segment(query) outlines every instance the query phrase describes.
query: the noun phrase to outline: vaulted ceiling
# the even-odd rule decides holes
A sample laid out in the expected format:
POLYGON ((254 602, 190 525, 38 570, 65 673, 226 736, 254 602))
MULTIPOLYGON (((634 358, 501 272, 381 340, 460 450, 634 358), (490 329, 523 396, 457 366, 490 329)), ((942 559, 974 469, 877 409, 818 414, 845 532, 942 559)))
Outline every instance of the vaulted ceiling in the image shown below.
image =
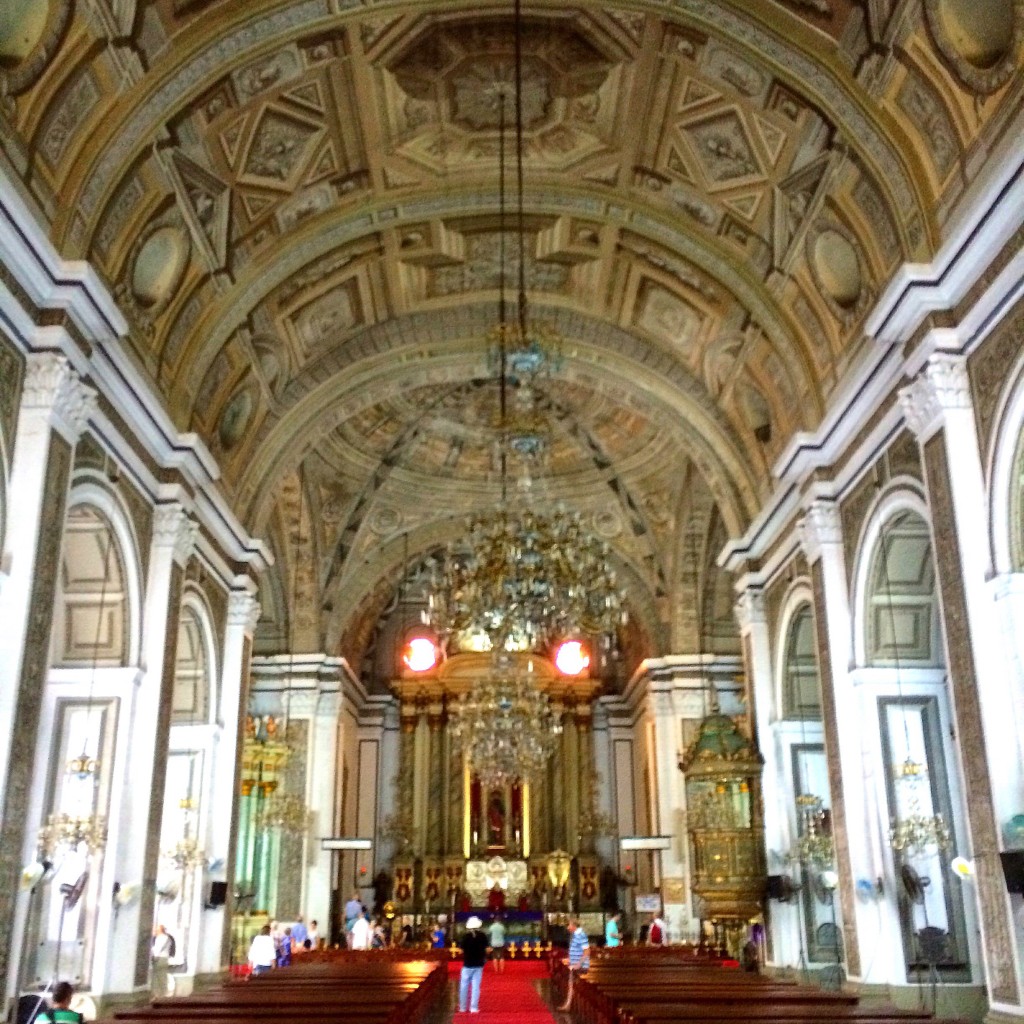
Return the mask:
MULTIPOLYGON (((301 646, 363 656, 405 564, 461 533, 464 514, 496 500, 494 366, 486 339, 496 320, 500 262, 497 95, 513 76, 512 4, 315 0, 9 0, 0 14, 0 142, 40 206, 63 255, 87 260, 109 282, 132 326, 128 345, 163 394, 179 427, 199 432, 222 467, 224 492, 249 530, 268 537, 279 560, 264 588, 264 646, 293 633, 301 646)), ((639 623, 638 653, 694 649, 693 575, 711 577, 715 545, 746 526, 772 488, 770 465, 795 432, 813 429, 862 348, 864 317, 900 263, 929 260, 986 150, 1021 101, 1021 0, 763 0, 676 0, 617 4, 527 2, 523 32, 526 277, 531 315, 562 336, 561 361, 544 395, 553 444, 538 494, 570 504, 613 549, 639 623)))

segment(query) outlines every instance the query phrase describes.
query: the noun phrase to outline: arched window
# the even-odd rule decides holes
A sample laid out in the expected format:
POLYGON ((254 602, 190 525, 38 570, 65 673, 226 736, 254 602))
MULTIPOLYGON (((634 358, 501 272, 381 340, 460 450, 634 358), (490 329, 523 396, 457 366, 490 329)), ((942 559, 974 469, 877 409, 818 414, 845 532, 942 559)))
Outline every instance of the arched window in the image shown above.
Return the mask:
POLYGON ((917 512, 907 510, 898 513, 883 525, 873 555, 869 573, 866 615, 866 648, 868 664, 879 666, 910 663, 935 665, 940 659, 934 572, 929 527, 917 512))
POLYGON ((203 627, 198 611, 189 603, 182 606, 178 634, 172 709, 174 723, 200 723, 209 719, 209 678, 211 669, 203 627))
POLYGON ((69 510, 65 523, 59 597, 57 602, 55 627, 53 633, 53 664, 65 667, 78 667, 95 664, 107 666, 127 664, 129 647, 128 601, 123 556, 109 520, 93 506, 80 503, 69 510))
POLYGON ((815 644, 813 613, 810 603, 804 603, 797 608, 790 620, 786 641, 783 671, 783 717, 787 719, 821 719, 820 684, 815 644))

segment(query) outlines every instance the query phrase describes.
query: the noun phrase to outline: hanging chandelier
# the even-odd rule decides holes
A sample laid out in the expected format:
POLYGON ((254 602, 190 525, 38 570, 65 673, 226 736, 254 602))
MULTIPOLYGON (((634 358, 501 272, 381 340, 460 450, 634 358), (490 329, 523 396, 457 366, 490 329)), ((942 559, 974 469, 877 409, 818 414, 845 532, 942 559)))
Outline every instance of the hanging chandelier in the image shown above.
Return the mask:
POLYGON ((260 825, 265 828, 296 836, 304 835, 308 829, 310 818, 310 812, 304 800, 299 796, 292 794, 275 794, 270 797, 265 808, 260 815, 260 825))
POLYGON ((106 818, 96 815, 79 816, 62 813, 48 815, 46 824, 38 830, 38 850, 45 860, 53 860, 58 853, 65 851, 74 851, 84 848, 87 854, 92 855, 103 849, 106 843, 107 835, 106 818))
POLYGON ((623 597, 609 564, 610 548, 585 533, 580 516, 558 509, 550 513, 531 508, 514 509, 508 502, 509 461, 520 464, 518 496, 532 499, 532 472, 550 448, 551 422, 538 384, 560 366, 563 341, 548 323, 530 321, 527 310, 525 236, 523 201, 522 24, 520 0, 515 0, 515 88, 499 82, 492 97, 498 116, 500 273, 498 323, 488 335, 491 365, 498 377, 498 427, 501 497, 496 509, 469 522, 468 535, 458 548, 450 547, 433 567, 426 619, 445 644, 486 637, 484 646, 496 651, 533 650, 556 639, 592 635, 613 636, 624 618, 623 597), (512 317, 506 297, 505 239, 506 235, 506 104, 510 90, 514 101, 517 193, 518 289, 512 317))
POLYGON ((814 794, 802 793, 796 797, 799 820, 798 837, 785 858, 790 862, 809 865, 819 869, 828 869, 834 866, 835 853, 829 815, 820 797, 814 794))
POLYGON ((466 554, 460 554, 451 546, 433 570, 427 613, 429 622, 446 640, 461 635, 487 635, 492 650, 532 650, 559 637, 613 633, 623 618, 623 599, 613 570, 608 565, 608 548, 584 533, 578 516, 559 510, 550 517, 530 510, 515 512, 505 509, 490 517, 478 517, 471 521, 466 554))
POLYGON ((950 831, 942 815, 926 813, 922 802, 920 788, 927 775, 927 769, 909 756, 896 768, 897 806, 902 806, 905 810, 897 810, 891 821, 889 842, 893 849, 910 857, 926 853, 930 850, 947 850, 951 844, 950 831), (903 801, 899 799, 900 792, 904 797, 903 801))
POLYGON ((547 697, 537 686, 533 677, 533 661, 528 661, 525 668, 514 665, 508 655, 500 655, 495 658, 490 674, 463 693, 450 709, 449 731, 463 753, 470 772, 478 777, 484 786, 494 786, 526 782, 544 773, 560 727, 547 697))

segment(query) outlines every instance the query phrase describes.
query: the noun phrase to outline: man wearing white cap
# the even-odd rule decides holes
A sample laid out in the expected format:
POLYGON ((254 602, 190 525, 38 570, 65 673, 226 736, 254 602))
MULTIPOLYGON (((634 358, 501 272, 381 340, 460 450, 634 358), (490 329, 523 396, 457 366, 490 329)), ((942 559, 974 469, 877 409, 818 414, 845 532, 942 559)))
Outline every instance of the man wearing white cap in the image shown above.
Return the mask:
POLYGON ((467 1012, 467 996, 469 996, 469 1012, 478 1014, 481 983, 483 971, 486 961, 488 945, 486 936, 482 929, 482 921, 474 914, 466 922, 466 931, 461 939, 460 946, 463 956, 463 965, 460 977, 459 994, 459 1012, 467 1012))

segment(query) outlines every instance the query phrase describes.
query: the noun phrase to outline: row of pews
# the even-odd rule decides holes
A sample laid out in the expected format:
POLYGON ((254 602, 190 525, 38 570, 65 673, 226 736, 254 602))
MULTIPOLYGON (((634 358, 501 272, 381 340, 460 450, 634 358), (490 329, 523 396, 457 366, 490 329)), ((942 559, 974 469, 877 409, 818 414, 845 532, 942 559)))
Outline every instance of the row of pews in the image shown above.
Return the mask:
MULTIPOLYGON (((572 1005, 579 1024, 786 1024, 908 1024, 933 1018, 925 1011, 902 1010, 890 1007, 862 1006, 856 994, 824 990, 790 980, 772 979, 739 971, 737 963, 711 953, 676 953, 635 947, 608 951, 594 958, 586 976, 575 979, 572 1005)), ((553 985, 559 1004, 565 999, 569 978, 564 961, 554 966, 553 985)))
POLYGON ((229 979, 218 987, 182 998, 155 998, 148 1006, 115 1012, 113 1020, 122 1024, 251 1024, 274 1020, 279 1022, 359 1020, 360 1024, 416 1024, 424 1019, 441 997, 447 982, 447 967, 440 959, 416 960, 395 956, 370 957, 336 952, 307 954, 291 966, 243 980, 229 979))

